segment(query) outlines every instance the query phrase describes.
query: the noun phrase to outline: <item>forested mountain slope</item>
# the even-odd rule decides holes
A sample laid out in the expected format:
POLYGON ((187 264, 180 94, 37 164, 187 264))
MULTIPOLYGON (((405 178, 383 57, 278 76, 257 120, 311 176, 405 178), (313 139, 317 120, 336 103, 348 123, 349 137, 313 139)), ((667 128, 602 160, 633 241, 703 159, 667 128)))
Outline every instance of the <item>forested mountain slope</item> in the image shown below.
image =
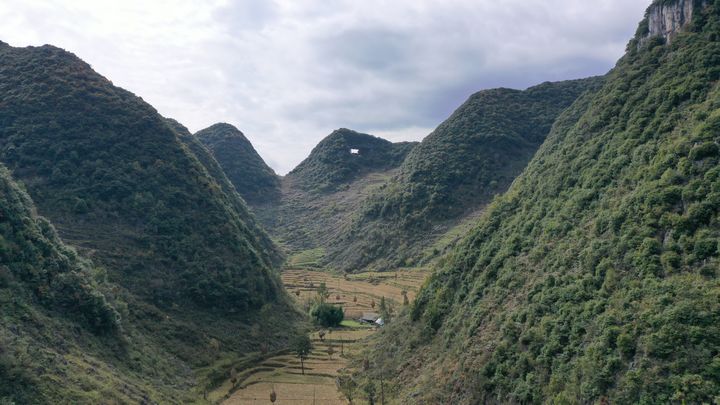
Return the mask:
POLYGON ((418 143, 414 142, 394 143, 371 135, 359 133, 348 129, 338 129, 323 139, 303 162, 281 180, 281 194, 279 199, 266 199, 264 203, 257 203, 252 206, 259 219, 271 235, 282 244, 290 255, 314 250, 318 266, 325 266, 324 251, 350 223, 372 191, 390 179, 409 152, 418 143))
POLYGON ((219 123, 194 134, 197 138, 209 149, 241 196, 251 205, 262 203, 278 199, 280 191, 280 179, 270 167, 263 160, 243 133, 233 126, 225 123, 219 123))
MULTIPOLYGON (((409 314, 382 333, 382 337, 370 355, 376 366, 367 374, 374 379, 391 378, 394 395, 406 403, 712 403, 720 397, 720 287, 719 276, 720 205, 720 1, 691 2, 692 22, 676 25, 670 36, 646 19, 598 94, 584 96, 559 118, 544 145, 506 194, 491 204, 476 227, 436 271, 421 292, 409 314)), ((647 15, 673 22, 689 4, 680 0, 654 2, 647 15)))
POLYGON ((587 79, 543 84, 522 91, 502 88, 481 91, 473 95, 431 134, 409 153, 396 176, 364 203, 352 226, 332 245, 330 257, 332 263, 346 270, 360 269, 369 265, 381 269, 414 264, 422 257, 422 250, 430 245, 460 219, 485 206, 494 196, 503 192, 523 169, 544 140, 557 116, 583 93, 597 88, 602 78, 587 79))
MULTIPOLYGON (((109 281, 119 287, 113 290, 128 306, 124 322, 134 342, 150 347, 158 367, 176 374, 188 374, 188 369, 207 365, 223 353, 255 350, 268 339, 250 332, 262 307, 272 314, 263 320, 262 333, 280 332, 271 345, 281 345, 292 330, 293 315, 273 267, 281 258, 275 246, 259 227, 210 154, 195 140, 184 139, 181 130, 136 96, 113 85, 72 54, 51 46, 14 48, 0 42, 0 159, 26 187, 41 214, 52 221, 65 241, 77 247, 107 271, 109 281), (276 328, 275 317, 288 317, 281 331, 276 328)), ((190 384, 176 384, 167 379, 166 401, 195 388, 190 384)))
POLYGON ((103 293, 104 285, 102 269, 96 268, 59 240, 52 225, 45 219, 37 216, 31 201, 25 192, 15 184, 4 167, 0 167, 0 403, 34 404, 43 403, 78 403, 99 401, 97 393, 105 389, 107 401, 143 401, 137 387, 138 381, 129 375, 125 376, 110 364, 124 344, 120 315, 103 293), (123 395, 109 388, 116 384, 128 387, 123 395), (87 361, 95 364, 96 373, 86 373, 87 361), (80 380, 75 384, 57 381, 62 377, 80 380), (111 378, 115 381, 109 385, 104 378, 111 378))
POLYGON ((342 128, 335 131, 322 140, 311 152, 309 156, 292 171, 286 177, 303 190, 315 192, 331 192, 343 188, 347 188, 349 183, 371 172, 387 170, 398 166, 416 144, 411 142, 394 143, 378 137, 342 128))

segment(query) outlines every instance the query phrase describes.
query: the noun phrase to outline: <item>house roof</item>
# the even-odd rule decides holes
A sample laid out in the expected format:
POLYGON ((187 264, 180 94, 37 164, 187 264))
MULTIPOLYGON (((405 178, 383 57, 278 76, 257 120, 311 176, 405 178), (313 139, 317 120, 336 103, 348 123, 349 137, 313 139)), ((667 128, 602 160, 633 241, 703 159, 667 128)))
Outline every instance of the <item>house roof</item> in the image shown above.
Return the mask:
POLYGON ((363 313, 362 317, 360 319, 365 321, 374 322, 379 318, 380 318, 380 315, 376 313, 372 312, 366 312, 368 313, 363 313))

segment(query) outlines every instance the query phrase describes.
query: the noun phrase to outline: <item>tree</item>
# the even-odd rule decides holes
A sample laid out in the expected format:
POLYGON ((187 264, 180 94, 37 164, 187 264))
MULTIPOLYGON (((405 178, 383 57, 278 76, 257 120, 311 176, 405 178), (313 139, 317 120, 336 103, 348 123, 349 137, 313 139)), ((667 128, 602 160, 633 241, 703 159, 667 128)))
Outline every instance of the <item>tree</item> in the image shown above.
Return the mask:
POLYGON ((270 399, 271 403, 275 403, 277 399, 277 395, 273 387, 270 394, 270 399))
POLYGON ((393 309, 391 305, 386 302, 385 297, 382 297, 381 300, 379 308, 380 314, 381 317, 384 323, 386 324, 390 323, 393 315, 393 309))
POLYGON ((312 351, 312 343, 309 337, 305 334, 301 334, 296 337, 293 343, 293 350, 301 361, 301 367, 302 373, 304 376, 304 361, 312 351))
POLYGON ((325 282, 322 282, 319 287, 317 291, 317 295, 320 302, 325 302, 328 298, 330 294, 325 282))
POLYGON ((363 386, 363 390, 365 393, 369 404, 371 405, 375 405, 376 393, 376 389, 375 384, 372 380, 368 380, 363 386))
POLYGON ((344 320, 344 308, 323 302, 317 303, 310 309, 310 316, 314 319, 316 323, 325 327, 337 327, 344 320))
POLYGON ((348 401, 351 405, 353 404, 354 394, 357 387, 357 382, 353 379, 352 375, 347 374, 345 375, 341 375, 336 379, 336 383, 340 391, 344 394, 348 401))

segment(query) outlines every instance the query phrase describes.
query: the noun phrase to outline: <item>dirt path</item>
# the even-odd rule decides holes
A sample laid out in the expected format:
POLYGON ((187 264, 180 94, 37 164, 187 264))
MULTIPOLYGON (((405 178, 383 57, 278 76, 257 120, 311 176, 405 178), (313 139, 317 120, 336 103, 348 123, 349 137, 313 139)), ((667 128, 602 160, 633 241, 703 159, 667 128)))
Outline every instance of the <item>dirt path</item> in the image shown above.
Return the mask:
MULTIPOLYGON (((312 333, 313 351, 305 363, 305 374, 302 374, 300 361, 294 354, 290 354, 273 357, 250 369, 238 372, 235 383, 228 381, 210 394, 210 399, 226 405, 250 405, 271 404, 270 393, 274 390, 277 398, 275 404, 311 405, 318 404, 338 405, 348 403, 337 389, 335 381, 339 371, 347 366, 348 358, 362 349, 362 340, 374 332, 374 328, 357 325, 353 322, 346 322, 344 327, 330 332, 321 340, 317 332, 312 333)), ((325 283, 330 293, 329 302, 344 307, 347 321, 358 318, 364 313, 376 310, 382 297, 398 307, 404 302, 403 290, 411 302, 428 273, 419 270, 384 273, 362 273, 344 278, 327 273, 304 270, 286 270, 282 275, 282 280, 291 295, 301 303, 313 296, 321 283, 325 283)))

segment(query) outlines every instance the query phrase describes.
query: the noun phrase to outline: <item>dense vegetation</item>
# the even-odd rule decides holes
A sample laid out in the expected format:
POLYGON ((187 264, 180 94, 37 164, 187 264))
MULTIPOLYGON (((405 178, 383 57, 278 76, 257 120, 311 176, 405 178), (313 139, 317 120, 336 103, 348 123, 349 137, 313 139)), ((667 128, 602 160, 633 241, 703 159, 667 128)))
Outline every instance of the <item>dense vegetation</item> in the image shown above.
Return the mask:
POLYGON ((526 403, 714 403, 720 398, 720 244, 720 87, 720 1, 709 1, 706 9, 668 46, 659 37, 642 42, 634 39, 598 94, 583 97, 559 118, 550 136, 521 176, 504 195, 493 202, 476 227, 436 271, 421 292, 410 313, 385 330, 379 346, 373 353, 375 368, 368 373, 375 379, 393 369, 395 394, 406 403, 472 403, 495 402, 526 403))
MULTIPOLYGON (((122 345, 120 315, 102 292, 103 273, 59 240, 52 225, 45 219, 36 215, 30 199, 24 191, 12 181, 6 169, 0 166, 0 403, 12 403, 25 404, 46 402, 48 397, 63 398, 64 402, 82 401, 82 395, 48 380, 49 370, 68 372, 76 365, 62 359, 62 354, 74 353, 78 344, 86 351, 92 353, 86 342, 93 341, 110 353, 122 345), (83 339, 76 337, 85 334, 83 339)), ((88 387, 100 385, 99 378, 87 377, 85 382, 88 387)))
POLYGON ((397 167, 416 144, 412 142, 393 143, 384 139, 342 128, 335 131, 325 138, 312 150, 311 154, 292 171, 286 176, 305 191, 326 192, 336 191, 344 187, 347 188, 349 183, 370 172, 386 170, 397 167))
POLYGON ((236 128, 229 124, 219 123, 194 134, 211 152, 241 196, 250 204, 261 203, 278 199, 280 191, 280 179, 258 154, 248 139, 236 128))
POLYGON ((340 129, 327 136, 297 168, 281 180, 281 197, 266 204, 254 204, 253 209, 262 224, 274 238, 288 251, 289 255, 296 254, 313 256, 313 266, 322 267, 326 264, 324 257, 325 250, 343 231, 357 214, 370 191, 388 180, 402 162, 407 153, 416 143, 392 143, 386 140, 344 129, 340 129), (352 149, 357 149, 357 154, 350 153, 352 149))
MULTIPOLYGON (((230 180, 221 166, 207 147, 183 125, 172 119, 166 118, 166 122, 175 132, 179 139, 202 165, 207 172, 207 174, 215 180, 225 194, 229 197, 228 201, 237 212, 244 213, 248 211, 248 207, 239 192, 230 180)), ((269 257, 272 263, 279 265, 283 262, 284 257, 274 244, 263 233, 262 237, 258 238, 258 242, 261 246, 261 250, 269 253, 269 257)), ((244 220, 252 228, 260 227, 253 216, 245 215, 244 220)), ((269 192, 270 195, 275 192, 269 192)))
POLYGON ((585 91, 594 90, 602 81, 598 78, 542 84, 525 90, 499 89, 481 91, 473 95, 430 135, 411 151, 400 168, 400 173, 366 202, 353 225, 331 249, 332 263, 346 270, 360 269, 370 265, 382 269, 414 264, 423 249, 443 233, 460 218, 483 207, 496 195, 505 191, 543 142, 557 116, 585 91))
MULTIPOLYGON (((202 397, 202 389, 222 378, 230 362, 265 346, 269 350, 282 348, 293 334, 298 314, 290 308, 273 267, 281 258, 274 244, 259 227, 209 151, 178 124, 165 119, 138 97, 118 88, 73 55, 52 46, 13 48, 0 42, 0 159, 24 185, 41 213, 57 227, 59 235, 95 263, 94 271, 75 271, 73 250, 61 251, 57 259, 50 255, 52 244, 39 240, 23 245, 3 234, 2 248, 11 264, 12 279, 19 279, 32 294, 9 316, 3 316, 0 357, 7 356, 9 345, 23 350, 10 357, 32 360, 8 360, 7 364, 37 365, 36 377, 53 388, 36 392, 38 403, 97 403, 102 402, 139 403, 144 401, 189 403, 202 397), (98 335, 91 335, 73 326, 73 321, 98 335), (116 323, 115 311, 121 316, 122 328, 116 323), (103 288, 100 296, 93 280, 103 288), (81 278, 91 272, 94 279, 81 278)), ((52 230, 47 221, 36 219, 42 235, 51 241, 52 230)))
POLYGON ((199 306, 243 311, 248 308, 259 308, 263 303, 274 300, 278 293, 278 282, 269 268, 276 252, 264 233, 255 226, 248 211, 223 190, 154 109, 131 94, 114 86, 73 55, 49 46, 20 49, 5 46, 0 49, 0 91, 3 95, 3 108, 0 112, 0 157, 19 179, 23 180, 41 211, 56 224, 65 238, 77 244, 97 251, 97 259, 108 267, 114 280, 161 306, 184 303, 189 299, 199 306))
POLYGON ((61 243, 52 225, 45 219, 33 213, 32 203, 26 193, 13 183, 6 169, 0 166, 0 288, 5 289, 4 299, 36 302, 49 310, 54 310, 83 324, 95 333, 106 334, 116 333, 119 328, 119 315, 108 303, 95 284, 90 266, 79 258, 76 252, 61 243))

